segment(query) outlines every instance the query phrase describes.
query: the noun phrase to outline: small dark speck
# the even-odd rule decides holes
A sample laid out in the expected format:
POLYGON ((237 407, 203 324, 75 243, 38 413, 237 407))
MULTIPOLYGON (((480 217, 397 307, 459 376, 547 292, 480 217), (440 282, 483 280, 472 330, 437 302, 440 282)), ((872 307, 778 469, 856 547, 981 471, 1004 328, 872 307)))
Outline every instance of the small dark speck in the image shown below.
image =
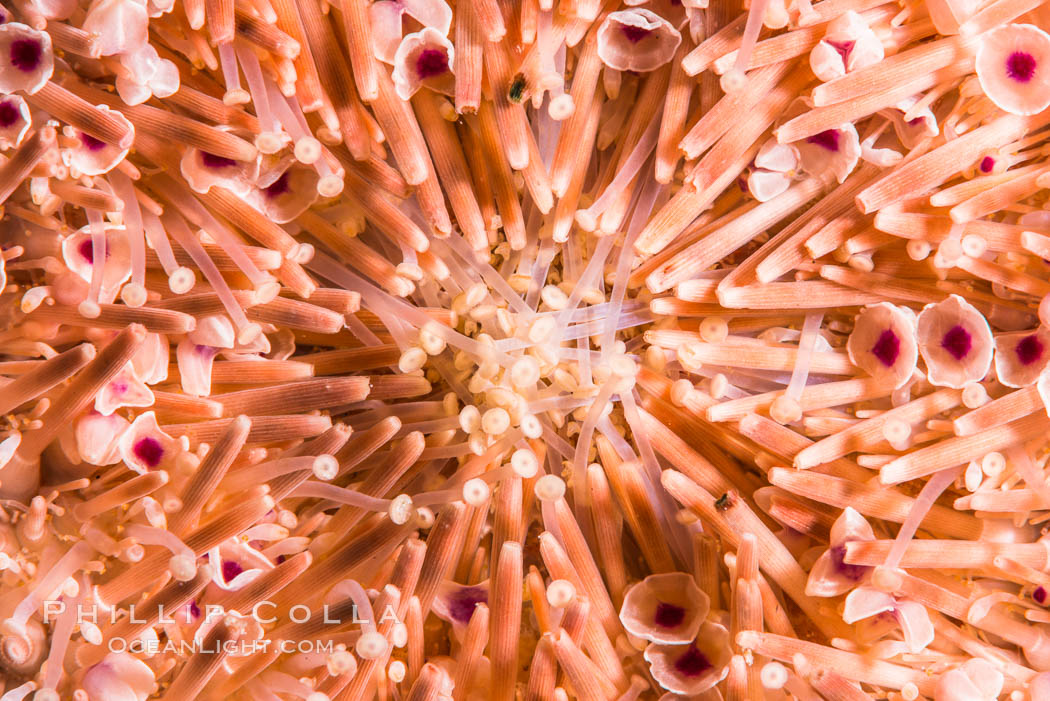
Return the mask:
POLYGON ((510 87, 508 95, 510 100, 516 103, 520 103, 523 98, 526 85, 526 80, 523 74, 518 74, 514 79, 510 87))
POLYGON ((715 502, 715 508, 720 511, 724 512, 729 510, 733 504, 733 496, 728 492, 719 497, 715 502))

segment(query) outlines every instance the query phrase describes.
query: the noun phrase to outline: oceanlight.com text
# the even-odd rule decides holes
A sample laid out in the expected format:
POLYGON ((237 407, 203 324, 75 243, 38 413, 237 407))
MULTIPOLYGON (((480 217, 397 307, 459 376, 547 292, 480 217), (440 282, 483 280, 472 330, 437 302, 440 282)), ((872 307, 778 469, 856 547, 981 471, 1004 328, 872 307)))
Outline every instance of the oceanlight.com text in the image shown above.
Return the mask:
POLYGON ((272 648, 279 650, 281 654, 302 653, 320 653, 331 654, 336 651, 335 643, 330 640, 273 640, 265 639, 212 641, 196 639, 179 641, 162 641, 155 638, 129 640, 119 637, 107 640, 107 648, 110 652, 119 653, 127 652, 151 656, 162 653, 172 653, 180 655, 199 654, 227 654, 235 656, 245 656, 253 654, 264 654, 272 648))

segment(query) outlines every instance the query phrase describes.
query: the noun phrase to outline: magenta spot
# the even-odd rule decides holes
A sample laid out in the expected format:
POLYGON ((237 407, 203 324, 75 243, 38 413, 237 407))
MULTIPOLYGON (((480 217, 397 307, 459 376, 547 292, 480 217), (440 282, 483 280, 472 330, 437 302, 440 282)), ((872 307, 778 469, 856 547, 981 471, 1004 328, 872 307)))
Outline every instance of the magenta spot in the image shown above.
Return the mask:
POLYGON ((207 152, 201 151, 200 154, 203 165, 209 168, 218 169, 237 165, 235 160, 215 155, 207 152))
POLYGON ((852 50, 855 44, 855 41, 838 42, 826 40, 828 44, 838 52, 841 57, 844 64, 848 61, 849 54, 852 50))
POLYGON ((129 387, 127 383, 123 382, 116 382, 112 384, 112 388, 115 393, 121 395, 127 392, 129 387))
POLYGON ((621 25, 621 31, 627 40, 632 43, 638 43, 652 33, 652 30, 641 27, 630 25, 621 25))
POLYGON ((81 257, 85 259, 88 263, 93 262, 94 258, 94 247, 92 242, 89 238, 85 238, 78 246, 77 250, 81 257))
POLYGON ((866 574, 868 570, 867 566, 845 563, 844 559, 846 552, 846 548, 844 544, 829 548, 829 557, 836 571, 844 577, 852 581, 861 581, 866 574))
POLYGON ((1020 340, 1014 349, 1019 361, 1024 365, 1030 365, 1040 359, 1043 353, 1044 345, 1037 336, 1033 334, 1020 340))
POLYGON ((83 146, 90 151, 96 152, 102 149, 106 146, 106 143, 84 132, 80 132, 79 135, 80 140, 83 146))
POLYGON ((840 134, 835 130, 827 130, 806 138, 807 143, 815 144, 829 151, 836 152, 839 150, 839 144, 840 134))
POLYGON ((277 556, 276 561, 277 565, 284 563, 287 559, 288 558, 284 555, 282 554, 277 556))
POLYGON ((711 663, 701 651, 694 646, 690 646, 688 650, 680 657, 675 661, 674 666, 677 671, 684 676, 689 677, 696 677, 701 675, 712 667, 711 663))
POLYGON ((456 621, 462 623, 468 623, 477 605, 481 603, 487 603, 487 591, 482 587, 470 587, 459 590, 452 595, 448 605, 450 616, 456 621))
POLYGON ((871 349, 872 354, 887 367, 893 366, 900 354, 900 340, 896 333, 890 329, 886 329, 880 335, 878 339, 871 349))
POLYGON ((13 66, 24 72, 30 72, 36 70, 41 62, 42 50, 42 46, 39 40, 28 38, 14 40, 10 46, 9 55, 10 61, 13 66))
POLYGON ((0 127, 9 128, 21 119, 21 113, 12 101, 8 101, 0 103, 0 127))
POLYGON ((1029 53, 1021 51, 1015 51, 1008 56, 1006 62, 1006 70, 1008 77, 1019 82, 1026 83, 1030 81, 1034 75, 1037 65, 1036 58, 1029 53))
POLYGON ((1040 585, 1032 592, 1032 597, 1035 602, 1041 605, 1046 604, 1048 596, 1048 592, 1044 587, 1040 585))
POLYGON ((165 452, 163 447, 159 441, 151 437, 145 437, 138 440, 133 447, 133 452, 136 457, 148 467, 153 468, 160 464, 165 452))
POLYGON ((241 565, 234 561, 226 560, 222 564, 222 572, 223 580, 228 583, 238 575, 244 571, 241 565))
POLYGON ((196 345, 195 348, 196 352, 201 356, 207 358, 212 358, 217 355, 218 351, 215 347, 204 345, 196 345))
POLYGON ((660 601, 656 608, 654 620, 655 624, 663 628, 673 628, 681 624, 685 617, 686 611, 683 607, 660 601))
POLYGON ((199 618, 201 614, 201 611, 198 605, 196 600, 192 600, 190 604, 189 608, 191 615, 195 618, 199 618))
POLYGON ((867 619, 873 624, 891 626, 889 625, 900 624, 896 616, 896 609, 885 611, 879 613, 867 619))
POLYGON ((289 181, 289 175, 287 171, 275 181, 263 190, 268 199, 274 199, 289 192, 291 188, 289 181))
POLYGON ((445 49, 435 48, 426 48, 419 55, 416 60, 416 71, 418 76, 421 80, 444 74, 449 71, 448 62, 448 55, 445 49))
MULTIPOLYGON (((82 258, 89 263, 94 262, 94 246, 91 238, 84 238, 77 247, 77 251, 82 258)), ((108 260, 110 256, 111 252, 107 245, 105 253, 105 259, 108 260)))
POLYGON ((949 330, 943 337, 941 343, 941 347, 957 360, 963 360, 972 348, 972 335, 962 326, 956 325, 949 330))
POLYGON ((981 161, 979 165, 979 168, 981 172, 986 174, 992 172, 995 166, 995 159, 989 156, 985 156, 981 161))

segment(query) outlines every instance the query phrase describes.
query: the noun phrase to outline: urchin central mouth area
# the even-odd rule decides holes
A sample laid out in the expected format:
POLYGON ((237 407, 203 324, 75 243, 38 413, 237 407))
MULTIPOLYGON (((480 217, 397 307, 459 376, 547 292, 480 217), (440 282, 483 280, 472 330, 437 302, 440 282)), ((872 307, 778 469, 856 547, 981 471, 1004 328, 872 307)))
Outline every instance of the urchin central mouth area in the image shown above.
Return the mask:
POLYGON ((1037 61, 1033 55, 1027 52, 1021 51, 1015 51, 1008 56, 1006 60, 1006 72, 1008 77, 1018 82, 1025 83, 1029 82, 1033 77, 1036 71, 1037 65, 1037 61))
POLYGON ((876 342, 871 349, 872 354, 886 367, 891 367, 896 361, 900 354, 900 340, 896 333, 891 329, 886 329, 880 335, 876 342))
POLYGON ((19 121, 21 114, 15 105, 10 101, 0 102, 0 126, 5 128, 10 127, 19 121))
POLYGON ((84 239, 78 246, 78 252, 81 257, 88 262, 93 262, 94 258, 94 247, 92 241, 89 239, 84 239))
POLYGON ((223 580, 227 583, 243 572, 243 567, 237 562, 230 560, 225 560, 222 564, 222 570, 223 580))
POLYGON ((80 132, 79 137, 81 144, 90 151, 98 151, 104 148, 106 144, 102 141, 84 132, 80 132))
POLYGON ((420 79, 425 79, 441 75, 449 71, 448 60, 448 55, 446 50, 439 48, 425 48, 419 55, 416 60, 416 72, 420 79))
POLYGON ((625 38, 632 43, 637 43, 649 36, 652 32, 652 30, 646 28, 633 25, 622 25, 621 30, 625 38))
POLYGON ((268 199, 274 199, 288 193, 291 189, 288 172, 286 170, 280 177, 267 187, 263 191, 268 199))
POLYGON ((827 130, 806 138, 807 142, 821 147, 832 152, 839 152, 839 147, 840 135, 838 131, 834 130, 827 130))
POLYGON ((829 551, 831 561, 835 568, 835 570, 843 576, 853 581, 860 581, 868 571, 867 567, 863 565, 850 564, 845 562, 846 547, 844 543, 840 545, 831 547, 829 551))
MULTIPOLYGON (((77 247, 77 252, 87 263, 94 263, 94 246, 92 241, 90 238, 86 238, 81 241, 77 247)), ((107 245, 105 253, 105 259, 109 260, 110 254, 110 250, 107 245)))
POLYGON ((16 39, 11 43, 9 51, 9 56, 11 64, 16 68, 24 72, 30 72, 35 70, 40 66, 43 50, 40 40, 29 38, 16 39))
POLYGON ((1022 338, 1015 347, 1015 352, 1019 361, 1023 365, 1030 365, 1040 359, 1044 350, 1044 345, 1035 334, 1022 338))
POLYGON ((963 360, 969 353, 972 347, 972 336, 965 328, 960 325, 956 325, 949 330, 942 338, 941 343, 941 347, 957 360, 963 360))
POLYGON ((463 623, 468 623, 477 605, 483 603, 487 603, 487 593, 483 587, 472 587, 461 590, 451 597, 449 604, 449 613, 454 620, 463 623))
POLYGON ((133 449, 134 455, 143 463, 149 467, 153 468, 159 465, 164 455, 164 448, 157 439, 150 437, 139 438, 134 444, 133 449))
POLYGON ((712 664, 702 652, 694 646, 690 646, 688 650, 674 662, 674 669, 685 677, 695 677, 699 676, 711 668, 712 664))
POLYGON ((202 164, 206 167, 214 169, 220 169, 230 167, 236 165, 236 161, 207 152, 201 151, 200 154, 202 164))
POLYGON ((657 605, 655 612, 654 619, 655 624, 663 628, 674 628, 681 624, 685 617, 686 611, 683 607, 673 604, 661 601, 657 605))
POLYGON ((840 56, 844 64, 848 61, 849 55, 855 45, 855 41, 849 41, 839 42, 827 40, 827 42, 840 56))

